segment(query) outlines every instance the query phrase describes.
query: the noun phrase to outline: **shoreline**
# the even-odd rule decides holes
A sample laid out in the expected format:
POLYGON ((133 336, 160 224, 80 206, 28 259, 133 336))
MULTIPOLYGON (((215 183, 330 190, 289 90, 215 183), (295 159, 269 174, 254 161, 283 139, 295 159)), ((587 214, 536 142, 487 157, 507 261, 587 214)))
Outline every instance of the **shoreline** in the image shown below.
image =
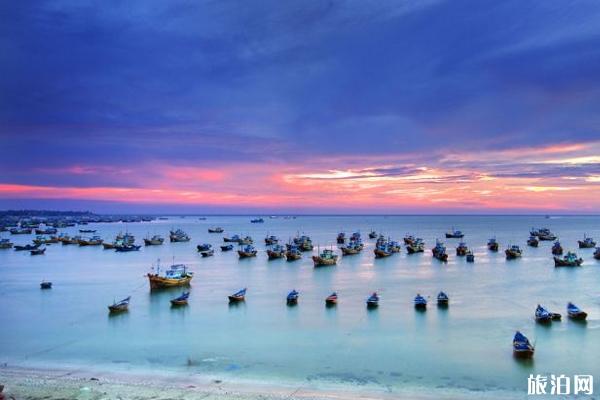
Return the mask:
POLYGON ((5 385, 4 394, 7 398, 38 400, 80 399, 93 400, 107 399, 156 400, 183 399, 201 399, 228 400, 232 399, 251 400, 282 400, 286 399, 323 400, 348 399, 352 400, 397 399, 424 400, 443 399, 488 398, 493 399, 506 397, 484 392, 472 393, 458 393, 430 391, 420 394, 398 391, 341 387, 320 388, 309 385, 288 385, 277 382, 226 382, 194 374, 124 373, 106 372, 77 368, 34 368, 3 365, 0 369, 0 385, 5 385))

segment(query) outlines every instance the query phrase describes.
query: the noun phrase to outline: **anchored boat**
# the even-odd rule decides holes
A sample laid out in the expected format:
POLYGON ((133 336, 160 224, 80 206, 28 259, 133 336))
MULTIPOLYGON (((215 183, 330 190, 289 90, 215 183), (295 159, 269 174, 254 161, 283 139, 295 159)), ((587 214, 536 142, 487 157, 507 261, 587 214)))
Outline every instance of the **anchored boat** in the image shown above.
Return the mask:
POLYGON ((439 240, 436 240, 436 245, 432 250, 433 257, 443 262, 447 262, 448 258, 448 254, 446 252, 446 248, 443 243, 439 240))
POLYGON ((445 236, 447 237, 445 238, 462 238, 464 237, 464 233, 463 233, 459 230, 455 230, 453 227, 452 230, 450 232, 446 232, 445 236))
POLYGON ((570 318, 574 320, 585 320, 587 317, 587 313, 582 310, 574 304, 570 302, 569 302, 567 306, 567 313, 569 317, 570 318))
POLYGON ((243 258, 254 257, 257 255, 257 251, 252 245, 248 244, 240 248, 238 251, 239 258, 243 258))
POLYGON ((487 243, 487 246, 490 251, 497 252, 499 248, 499 245, 495 237, 491 238, 490 238, 487 243))
POLYGON ((515 357, 524 358, 529 358, 533 357, 535 349, 533 345, 529 341, 527 337, 518 331, 517 331, 513 339, 513 353, 515 357))
POLYGON ((368 308, 374 308, 378 307, 380 298, 376 292, 373 292, 371 296, 368 299, 367 297, 366 303, 368 308))
POLYGON ((581 266, 583 262, 583 259, 578 257, 577 254, 569 251, 565 256, 561 258, 556 256, 554 257, 555 267, 572 267, 581 266))
POLYGON ((287 261, 294 261, 300 259, 301 259, 302 255, 300 250, 297 245, 293 244, 288 244, 287 247, 285 255, 287 261))
POLYGON ((336 292, 333 292, 332 294, 328 296, 325 300, 325 302, 327 306, 331 306, 336 305, 338 300, 338 296, 336 292))
POLYGON ((449 303, 449 298, 447 294, 445 292, 441 291, 437 296, 437 302, 438 306, 447 306, 449 303))
POLYGON ((229 251, 233 250, 234 246, 231 244, 227 244, 229 245, 221 245, 220 247, 223 252, 229 251))
POLYGON ((170 237, 170 242, 187 242, 191 240, 191 239, 183 230, 179 229, 175 230, 175 231, 171 230, 170 232, 169 239, 170 237))
POLYGON ((212 228, 208 228, 208 233, 220 233, 224 232, 224 229, 221 227, 210 227, 212 228))
POLYGON ((407 243, 406 249, 408 254, 412 254, 425 252, 424 251, 424 241, 420 238, 415 238, 413 237, 408 243, 406 238, 404 239, 405 243, 407 243))
POLYGON ((519 246, 517 245, 512 245, 512 246, 505 250, 506 258, 507 259, 514 259, 519 258, 522 256, 522 252, 519 246))
POLYGON ((461 241, 456 249, 456 255, 459 256, 466 256, 469 250, 467 244, 461 241))
POLYGON ((114 302, 113 304, 108 306, 109 312, 115 314, 113 313, 118 313, 126 311, 128 311, 128 308, 130 300, 130 296, 118 302, 114 302))
POLYGON ((245 301, 245 296, 247 289, 245 288, 237 292, 232 295, 228 296, 229 302, 232 303, 241 302, 245 301))
POLYGON ((415 308, 425 310, 427 305, 427 301, 424 297, 419 294, 418 293, 414 299, 414 304, 415 308))
POLYGON ((559 240, 555 241, 552 247, 551 251, 553 255, 562 255, 563 253, 563 249, 559 241, 557 241, 559 240))
POLYGON ((584 236, 584 240, 578 240, 579 248, 593 248, 596 246, 596 242, 590 237, 587 237, 585 234, 584 236))
POLYGON ((190 293, 191 292, 185 292, 176 298, 170 300, 170 303, 174 306, 179 306, 186 305, 188 304, 188 300, 190 293))
POLYGON ((538 247, 539 243, 539 241, 537 237, 532 235, 532 237, 531 235, 527 241, 527 245, 531 247, 538 247))
POLYGON ((295 305, 298 303, 299 293, 298 291, 294 290, 293 290, 287 295, 286 302, 289 305, 295 305))
POLYGON ((338 255, 337 255, 330 249, 324 249, 318 256, 314 256, 312 257, 314 264, 315 267, 322 266, 327 266, 336 265, 337 263, 338 255))
POLYGON ((185 286, 189 285, 193 277, 193 273, 187 271, 187 267, 183 264, 177 264, 172 266, 162 274, 161 273, 159 264, 157 262, 156 272, 147 274, 151 289, 157 289, 171 287, 185 286))
POLYGON ((144 242, 146 246, 161 245, 164 243, 164 238, 159 235, 153 235, 152 237, 148 238, 144 238, 144 242))
POLYGON ((278 244, 277 244, 272 247, 273 248, 267 249, 267 251, 268 259, 271 260, 283 258, 285 257, 285 247, 278 244))

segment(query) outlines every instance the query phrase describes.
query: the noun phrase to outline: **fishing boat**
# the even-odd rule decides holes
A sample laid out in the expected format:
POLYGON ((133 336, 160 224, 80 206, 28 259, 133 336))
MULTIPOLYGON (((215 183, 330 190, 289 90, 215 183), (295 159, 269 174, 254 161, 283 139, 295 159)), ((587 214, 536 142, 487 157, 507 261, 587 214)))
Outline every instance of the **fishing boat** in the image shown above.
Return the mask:
POLYGON ((40 247, 40 244, 29 244, 25 245, 15 245, 14 248, 15 251, 29 251, 37 249, 40 247))
POLYGON ((522 358, 529 358, 533 357, 535 349, 533 345, 529 342, 528 338, 518 331, 517 331, 513 339, 513 353, 515 357, 522 358))
POLYGON ((124 252, 139 251, 141 247, 141 245, 129 244, 125 244, 115 247, 116 252, 124 252))
POLYGON ((108 306, 109 312, 112 313, 118 313, 128 311, 128 308, 130 300, 130 296, 118 302, 113 302, 113 304, 108 306))
POLYGON ((172 265, 168 270, 161 274, 161 270, 158 262, 154 272, 155 273, 148 273, 147 276, 148 277, 151 289, 157 289, 171 287, 185 286, 189 285, 193 277, 193 273, 188 271, 186 266, 183 264, 172 265))
POLYGON ((425 309, 426 309, 427 304, 427 300, 422 296, 419 294, 418 293, 414 299, 414 304, 415 308, 424 310, 425 309))
POLYGON ((230 303, 241 302, 245 301, 245 296, 247 289, 245 288, 233 294, 228 296, 229 301, 230 303))
POLYGON ((244 245, 249 245, 253 243, 253 241, 252 237, 248 236, 247 236, 237 242, 239 243, 237 244, 244 245))
POLYGON ((45 253, 46 249, 47 248, 36 248, 38 249, 34 249, 30 250, 30 254, 33 256, 34 255, 43 255, 45 253))
POLYGON ((111 250, 115 249, 122 244, 121 242, 114 240, 116 241, 110 242, 104 242, 102 243, 103 249, 107 250, 111 249, 111 250))
POLYGON ((538 230, 537 235, 533 235, 533 236, 537 236, 540 241, 551 241, 556 240, 556 236, 547 228, 542 228, 538 230))
POLYGON ((46 281, 42 281, 40 284, 40 288, 43 289, 51 289, 52 287, 52 282, 46 281))
POLYGON ((298 303, 299 293, 298 291, 294 290, 293 290, 287 295, 286 299, 286 303, 289 305, 295 305, 298 303))
POLYGON ((600 247, 597 247, 595 250, 594 254, 593 252, 593 256, 596 260, 600 260, 600 247))
POLYGON ((310 237, 305 235, 303 235, 298 237, 294 238, 294 243, 299 247, 297 248, 301 251, 311 251, 315 248, 310 237))
POLYGON ((517 245, 512 245, 512 246, 505 250, 506 258, 507 259, 514 259, 519 258, 522 256, 522 252, 519 246, 517 245))
POLYGON ((563 249, 559 241, 555 241, 552 247, 551 251, 553 255, 562 255, 563 253, 563 249))
POLYGON ((279 241, 279 240, 276 236, 272 235, 267 235, 264 240, 266 245, 274 245, 278 243, 279 241))
POLYGON ((487 243, 487 246, 490 251, 497 252, 499 249, 499 245, 495 237, 491 238, 490 238, 487 243))
POLYGON ((466 261, 469 263, 474 263, 475 261, 475 257, 474 253, 470 250, 466 253, 466 261))
POLYGON ((336 305, 338 300, 338 296, 336 292, 333 292, 332 294, 327 297, 326 296, 325 302, 327 306, 331 306, 336 305))
POLYGON ((413 237, 411 241, 407 242, 407 241, 405 237, 404 242, 407 243, 406 248, 408 254, 412 254, 425 252, 424 251, 424 241, 420 238, 415 238, 413 237))
POLYGON ((257 251, 253 246, 248 244, 242 247, 238 250, 238 254, 240 259, 243 258, 255 257, 257 255, 257 251))
POLYGON ((164 239, 162 236, 158 235, 152 235, 154 236, 148 238, 144 238, 144 242, 145 246, 150 246, 161 245, 164 243, 164 239))
POLYGON ((453 227, 451 231, 445 233, 446 238, 462 238, 464 237, 464 233, 463 233, 459 230, 455 230, 453 227))
POLYGON ((413 235, 406 235, 403 239, 405 245, 410 245, 414 243, 416 239, 413 235))
POLYGON ((210 250, 200 252, 201 256, 204 257, 209 257, 214 255, 214 249, 211 248, 210 250))
POLYGON ((341 233, 338 233, 336 240, 338 244, 344 244, 346 240, 345 233, 343 232, 339 232, 341 233))
POLYGON ((554 256, 555 267, 572 267, 581 266, 583 262, 583 259, 577 256, 577 254, 569 251, 566 255, 561 258, 556 256, 554 256))
POLYGON ((399 242, 395 241, 388 241, 388 244, 390 249, 392 253, 399 253, 401 250, 401 246, 399 242))
POLYGON ((374 239, 378 237, 378 235, 376 231, 372 230, 371 230, 368 235, 369 239, 374 239))
POLYGON ((234 246, 231 244, 227 244, 229 245, 221 245, 220 247, 223 252, 224 250, 224 252, 233 250, 234 246))
POLYGON ((170 242, 187 242, 191 240, 191 239, 183 230, 179 229, 178 229, 174 231, 170 229, 170 234, 169 239, 170 237, 170 242))
POLYGON ((447 306, 449 303, 449 298, 447 294, 445 292, 441 291, 437 296, 437 305, 440 306, 447 306))
POLYGON ((63 245, 78 245, 82 237, 77 235, 77 236, 70 237, 67 235, 61 239, 62 246, 63 245))
POLYGON ((436 245, 432 250, 433 257, 443 262, 447 262, 448 258, 448 254, 446 252, 446 248, 443 243, 439 240, 436 240, 436 245))
POLYGON ((331 249, 325 249, 317 256, 312 257, 315 267, 336 265, 338 257, 331 249))
POLYGON ((353 242, 362 241, 362 238, 360 232, 357 231, 352 233, 349 239, 349 241, 353 242))
POLYGON ((267 251, 268 259, 271 260, 283 258, 285 257, 285 253, 286 251, 284 246, 277 244, 272 247, 273 248, 267 249, 267 251))
POLYGON ((368 308, 374 308, 378 307, 380 298, 376 292, 373 292, 369 298, 367 298, 366 303, 368 308))
POLYGON ((466 244, 467 243, 462 242, 461 241, 456 249, 456 255, 459 256, 466 256, 469 250, 466 244))
POLYGON ((293 261, 301 259, 302 255, 301 251, 300 250, 297 245, 293 244, 288 244, 286 250, 285 256, 287 261, 293 261))
POLYGON ((181 306, 186 305, 188 304, 188 300, 190 293, 191 292, 183 292, 181 295, 176 298, 170 300, 171 305, 174 306, 181 306))
POLYGON ((587 317, 587 313, 582 310, 574 304, 570 302, 569 302, 567 306, 567 313, 569 317, 570 318, 574 320, 585 320, 587 317))
POLYGON ((2 238, 4 239, 0 239, 0 249, 8 249, 13 247, 13 243, 8 239, 2 238))
POLYGON ((230 237, 224 237, 223 240, 224 242, 228 242, 239 243, 241 240, 240 236, 236 234, 230 237))
POLYGON ((79 233, 96 233, 96 230, 90 229, 79 229, 79 233))
POLYGON ((58 232, 56 228, 51 227, 47 227, 44 229, 39 229, 41 228, 35 229, 35 233, 39 235, 52 235, 57 233, 58 232))
POLYGON ((358 240, 350 240, 348 244, 341 247, 340 246, 340 251, 341 249, 343 255, 354 255, 359 253, 363 250, 364 246, 362 242, 360 239, 358 240))
POLYGON ((587 237, 585 234, 584 236, 584 240, 578 240, 579 248, 593 248, 596 246, 596 242, 590 237, 587 237))
POLYGON ((254 219, 253 219, 249 222, 254 223, 264 223, 264 219, 262 218, 256 218, 254 219))
POLYGON ((225 230, 221 227, 211 227, 209 228, 208 229, 208 233, 223 233, 224 231, 225 230))
POLYGON ((541 323, 548 323, 552 321, 552 316, 550 312, 546 309, 540 305, 538 304, 536 309, 535 312, 535 318, 536 322, 541 323))
POLYGON ((387 242, 376 246, 374 250, 375 258, 383 258, 391 256, 393 254, 390 247, 387 242))
POLYGON ((197 251, 199 252, 208 251, 212 249, 212 245, 210 244, 205 243, 203 244, 197 245, 197 251))
POLYGON ((103 239, 99 236, 95 235, 90 238, 84 237, 80 238, 78 242, 79 246, 98 246, 102 245, 103 241, 103 239))
POLYGON ((30 234, 32 233, 32 229, 31 228, 15 227, 16 228, 11 228, 9 231, 11 234, 16 235, 30 234))
POLYGON ((531 247, 538 247, 539 243, 539 241, 537 237, 532 235, 532 237, 531 235, 527 241, 527 245, 531 247))

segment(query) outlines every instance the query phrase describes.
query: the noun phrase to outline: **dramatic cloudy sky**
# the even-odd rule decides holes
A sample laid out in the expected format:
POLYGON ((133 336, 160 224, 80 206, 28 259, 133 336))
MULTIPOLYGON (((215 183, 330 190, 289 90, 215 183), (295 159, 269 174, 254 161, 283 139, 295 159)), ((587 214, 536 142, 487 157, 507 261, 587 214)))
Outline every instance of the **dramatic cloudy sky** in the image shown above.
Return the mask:
POLYGON ((33 1, 0 2, 0 207, 84 208, 98 211, 299 212, 451 213, 456 212, 600 212, 600 1, 417 0, 411 1, 105 1, 63 0, 33 1))

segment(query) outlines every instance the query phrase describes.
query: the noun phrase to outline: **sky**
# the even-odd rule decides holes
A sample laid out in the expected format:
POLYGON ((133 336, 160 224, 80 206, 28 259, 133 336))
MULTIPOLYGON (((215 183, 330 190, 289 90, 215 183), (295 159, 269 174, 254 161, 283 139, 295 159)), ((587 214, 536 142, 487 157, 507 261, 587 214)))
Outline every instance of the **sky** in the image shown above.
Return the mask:
POLYGON ((600 2, 452 0, 378 1, 153 1, 0 1, 0 208, 82 209, 99 212, 298 213, 509 213, 600 213, 600 2))

